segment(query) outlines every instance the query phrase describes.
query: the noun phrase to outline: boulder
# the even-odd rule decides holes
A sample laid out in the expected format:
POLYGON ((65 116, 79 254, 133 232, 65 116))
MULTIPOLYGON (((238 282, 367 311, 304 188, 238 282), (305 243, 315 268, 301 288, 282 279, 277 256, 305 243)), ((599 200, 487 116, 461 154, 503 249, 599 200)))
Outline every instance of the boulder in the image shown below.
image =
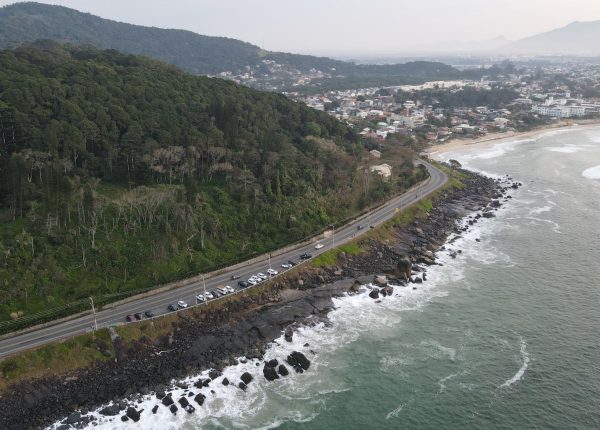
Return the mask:
POLYGON ((104 408, 99 411, 100 414, 106 416, 115 416, 119 414, 120 410, 119 406, 115 404, 114 404, 104 408))
POLYGON ((188 385, 186 383, 182 382, 176 382, 175 385, 179 388, 183 389, 187 389, 188 387, 188 385))
POLYGON ((202 406, 204 402, 206 397, 201 393, 200 393, 196 395, 194 399, 200 406, 202 406))
POLYGON ((159 407, 159 405, 155 405, 152 409, 152 413, 155 414, 156 414, 157 411, 159 407))
POLYGON ((281 376, 286 376, 290 373, 289 372, 287 368, 284 364, 280 364, 278 368, 278 371, 281 376))
POLYGON ((222 373, 215 369, 211 369, 208 374, 211 380, 215 380, 216 379, 220 376, 222 375, 222 373))
POLYGON ((394 291, 393 287, 392 287, 388 285, 381 290, 384 296, 392 296, 394 291))
POLYGON ((157 391, 156 394, 157 399, 163 399, 166 395, 166 393, 165 392, 161 390, 162 391, 157 391))
POLYGON ((374 288, 370 291, 369 296, 373 299, 378 299, 379 297, 379 290, 376 288, 374 288))
POLYGON ((386 286, 388 282, 387 276, 379 275, 374 278, 374 283, 377 285, 382 286, 386 286))
POLYGON ((291 342, 293 337, 293 331, 291 327, 287 327, 284 334, 284 338, 287 342, 291 342))
POLYGON ((174 402, 172 398, 172 396, 170 392, 169 394, 164 397, 161 401, 161 403, 165 406, 169 406, 173 404, 174 402))
POLYGON ((80 422, 82 417, 80 412, 73 412, 65 419, 64 423, 67 424, 76 424, 80 422))
POLYGON ((191 405, 189 405, 185 408, 186 412, 191 413, 193 413, 197 410, 191 405))
POLYGON ((399 278, 409 279, 411 275, 412 269, 412 262, 406 257, 402 257, 398 262, 396 266, 395 276, 399 278))
POLYGON ((132 421, 137 422, 140 420, 140 412, 136 410, 136 409, 132 407, 128 407, 126 413, 127 417, 129 417, 132 421))
POLYGON ((238 387, 244 391, 246 391, 247 387, 247 385, 243 382, 239 382, 238 387))
POLYGON ((228 378, 224 377, 222 381, 222 383, 224 386, 228 386, 230 382, 229 382, 228 378))
POLYGON ((178 408, 175 404, 171 404, 169 408, 170 412, 174 415, 177 413, 178 409, 178 408))
POLYGON ((272 359, 267 362, 266 363, 267 366, 272 367, 277 367, 278 363, 278 360, 276 359, 272 359))
POLYGON ((189 403, 186 397, 181 397, 178 401, 182 408, 188 407, 189 403))
POLYGON ((300 372, 308 370, 310 366, 310 362, 305 355, 298 351, 294 351, 289 355, 286 360, 296 371, 300 372))
POLYGON ((250 383, 253 379, 253 378, 251 374, 247 372, 246 372, 241 375, 241 379, 246 385, 250 383))
POLYGON ((124 415, 122 416, 121 417, 121 421, 126 422, 130 419, 126 416, 128 415, 124 415))
POLYGON ((268 381, 272 381, 279 378, 279 377, 274 367, 269 366, 265 364, 263 371, 264 376, 268 381))

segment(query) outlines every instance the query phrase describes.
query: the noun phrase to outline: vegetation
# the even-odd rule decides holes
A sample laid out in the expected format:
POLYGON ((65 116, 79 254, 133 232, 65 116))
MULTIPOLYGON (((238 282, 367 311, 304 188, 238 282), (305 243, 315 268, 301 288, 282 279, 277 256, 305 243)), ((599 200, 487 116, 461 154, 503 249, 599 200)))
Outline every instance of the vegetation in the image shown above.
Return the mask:
POLYGON ((315 267, 333 266, 336 263, 340 253, 343 252, 347 255, 351 256, 360 254, 363 250, 360 245, 356 242, 351 242, 340 246, 321 254, 312 260, 311 264, 315 267))
MULTIPOLYGON (((459 90, 450 91, 446 89, 430 89, 419 91, 417 98, 425 104, 446 109, 465 107, 474 108, 480 106, 486 106, 492 108, 499 108, 511 103, 519 97, 519 93, 513 89, 500 87, 489 89, 481 89, 466 87, 459 90)), ((416 97, 411 93, 405 93, 399 91, 396 96, 399 102, 416 97)))
POLYGON ((305 237, 423 179, 427 172, 412 166, 412 152, 404 150, 396 155, 392 180, 385 181, 367 170, 364 144, 352 130, 330 116, 276 94, 259 92, 225 81, 189 75, 154 60, 107 51, 44 42, 0 53, 0 320, 12 319, 93 297, 115 297, 235 262, 305 237))

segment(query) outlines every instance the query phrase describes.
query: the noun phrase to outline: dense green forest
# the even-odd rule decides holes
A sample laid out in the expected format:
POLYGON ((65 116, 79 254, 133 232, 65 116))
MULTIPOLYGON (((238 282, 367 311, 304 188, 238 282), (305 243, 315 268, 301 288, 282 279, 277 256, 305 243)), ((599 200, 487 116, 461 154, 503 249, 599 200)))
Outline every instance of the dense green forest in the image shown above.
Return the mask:
POLYGON ((415 93, 398 91, 395 96, 396 100, 400 102, 411 99, 417 98, 427 105, 448 109, 463 107, 474 108, 480 106, 487 106, 493 108, 499 108, 509 104, 519 97, 519 93, 513 89, 500 87, 488 89, 482 89, 467 87, 452 91, 445 89, 429 89, 418 91, 415 93))
POLYGON ((271 60, 305 73, 314 68, 339 76, 350 79, 354 82, 361 82, 365 79, 394 78, 393 83, 421 81, 429 79, 448 79, 460 76, 460 71, 442 63, 421 61, 390 65, 361 65, 322 57, 265 51, 254 45, 230 38, 204 36, 188 31, 137 26, 105 19, 65 7, 26 2, 0 8, 0 48, 15 47, 22 43, 45 39, 87 45, 157 58, 195 74, 214 74, 224 71, 243 73, 250 68, 256 73, 267 72, 262 60, 271 60))
POLYGON ((414 168, 410 152, 394 152, 394 178, 386 182, 366 169, 366 148, 354 131, 328 115, 274 93, 260 92, 222 80, 190 75, 155 60, 107 51, 44 42, 0 52, 0 319, 39 311, 93 295, 99 296, 147 288, 235 261, 301 239, 425 177, 426 171, 414 168))

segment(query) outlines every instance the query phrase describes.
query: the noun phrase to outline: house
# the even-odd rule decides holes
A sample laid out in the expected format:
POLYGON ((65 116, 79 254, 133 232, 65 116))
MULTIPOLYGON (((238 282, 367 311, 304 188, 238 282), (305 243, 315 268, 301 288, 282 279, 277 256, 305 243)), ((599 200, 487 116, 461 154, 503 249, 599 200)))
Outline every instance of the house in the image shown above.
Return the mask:
POLYGON ((377 150, 374 149, 374 150, 369 151, 372 157, 375 158, 381 158, 381 152, 377 150))
POLYGON ((374 165, 370 167, 370 171, 372 172, 376 172, 384 178, 386 179, 390 177, 391 177, 392 168, 389 164, 385 163, 384 164, 378 165, 374 165))

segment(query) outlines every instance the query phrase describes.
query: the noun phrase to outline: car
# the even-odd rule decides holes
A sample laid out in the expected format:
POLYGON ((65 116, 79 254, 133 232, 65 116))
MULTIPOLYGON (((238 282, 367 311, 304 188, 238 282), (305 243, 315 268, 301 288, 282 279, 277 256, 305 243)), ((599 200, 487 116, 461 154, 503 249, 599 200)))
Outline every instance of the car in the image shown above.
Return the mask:
POLYGON ((277 271, 273 269, 269 268, 267 271, 267 274, 271 276, 274 276, 278 274, 278 271, 277 271))
POLYGON ((364 227, 362 225, 358 225, 357 228, 357 230, 362 230, 364 227))
POLYGON ((374 229, 375 228, 374 225, 370 225, 369 227, 370 229, 374 229))
POLYGON ((282 268, 287 269, 291 268, 292 266, 292 265, 288 263, 285 263, 281 265, 282 268))
POLYGON ((132 322, 134 320, 134 316, 132 315, 127 315, 125 319, 126 319, 127 322, 132 322))
POLYGON ((146 318, 153 318, 155 316, 153 312, 148 310, 144 314, 146 318))
POLYGON ((258 278, 262 280, 266 280, 268 277, 264 273, 260 272, 255 276, 258 278))
POLYGON ((203 294, 198 294, 196 297, 196 299, 197 303, 201 303, 206 301, 206 299, 203 294))
POLYGON ((176 311, 177 309, 176 305, 172 304, 171 303, 168 307, 168 310, 171 311, 176 311))
POLYGON ((259 280, 255 279, 250 279, 246 282, 249 282, 247 283, 253 286, 259 283, 259 280))
POLYGON ((134 316, 136 320, 142 320, 142 318, 143 318, 141 313, 135 313, 134 316))
POLYGON ((230 294, 235 292, 234 288, 230 286, 229 287, 228 285, 224 287, 225 291, 230 294))
POLYGON ((206 300, 210 300, 214 298, 213 294, 211 292, 208 292, 204 293, 204 296, 206 300))
POLYGON ((211 293, 214 297, 215 298, 221 297, 223 294, 219 291, 216 289, 214 290, 212 290, 211 293))
POLYGON ((238 274, 234 274, 231 276, 231 280, 236 280, 241 278, 242 277, 238 274))
POLYGON ((185 302, 181 300, 177 302, 177 304, 178 308, 183 309, 188 307, 188 304, 185 302))
POLYGON ((312 255, 307 253, 304 253, 300 255, 300 258, 304 260, 312 258, 312 255))
POLYGON ((223 296, 229 293, 224 287, 218 287, 217 289, 218 293, 222 295, 223 296))
POLYGON ((296 263, 290 260, 289 259, 288 264, 292 267, 296 265, 296 263))
POLYGON ((319 243, 315 245, 315 249, 320 249, 324 247, 324 245, 320 243, 319 243))
POLYGON ((249 283, 245 281, 239 281, 238 284, 239 287, 242 288, 247 288, 249 285, 249 283))

